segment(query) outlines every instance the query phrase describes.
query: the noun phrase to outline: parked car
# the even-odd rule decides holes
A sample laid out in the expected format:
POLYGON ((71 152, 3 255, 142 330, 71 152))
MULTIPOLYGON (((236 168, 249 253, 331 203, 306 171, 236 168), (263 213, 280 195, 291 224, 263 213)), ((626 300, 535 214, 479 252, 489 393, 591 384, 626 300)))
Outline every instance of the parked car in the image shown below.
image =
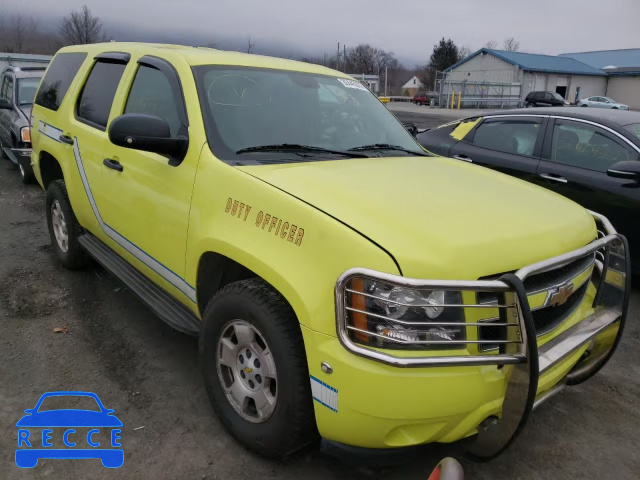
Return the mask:
POLYGON ((640 271, 640 161, 640 113, 589 109, 571 107, 539 109, 533 113, 525 109, 498 112, 480 117, 471 117, 418 135, 417 139, 425 148, 437 154, 488 167, 545 187, 572 199, 587 208, 605 214, 619 231, 626 235, 631 246, 634 272, 640 271))
POLYGON ((522 427, 535 405, 567 384, 579 383, 597 371, 617 345, 625 319, 629 285, 624 279, 628 261, 624 242, 607 220, 567 199, 508 176, 447 159, 430 158, 390 111, 368 89, 343 73, 317 65, 203 48, 131 43, 108 43, 65 47, 56 54, 40 86, 33 109, 33 164, 38 183, 46 190, 46 217, 54 253, 65 268, 85 267, 89 254, 110 270, 166 322, 184 332, 198 335, 202 374, 209 397, 223 425, 248 448, 265 456, 282 456, 322 438, 361 447, 388 448, 474 437, 472 450, 477 456, 496 456, 522 427), (612 254, 618 257, 618 275, 601 275, 612 254), (509 415, 502 415, 501 405, 509 405, 509 415), (607 235, 595 241, 599 229, 607 235))
POLYGON ((33 181, 33 171, 30 163, 31 145, 29 122, 30 110, 40 81, 46 67, 6 67, 0 76, 0 151, 19 168, 23 182, 27 184, 33 181))
POLYGON ((545 91, 535 91, 528 94, 525 99, 525 104, 526 108, 535 107, 565 106, 570 104, 562 96, 555 92, 545 91))
POLYGON ((597 96, 592 96, 578 101, 577 105, 581 107, 605 108, 609 109, 630 110, 628 105, 621 104, 607 97, 597 96))
POLYGON ((429 99, 428 95, 426 91, 422 91, 424 92, 419 92, 415 94, 411 101, 413 103, 419 106, 424 105, 428 105, 429 103, 429 99))

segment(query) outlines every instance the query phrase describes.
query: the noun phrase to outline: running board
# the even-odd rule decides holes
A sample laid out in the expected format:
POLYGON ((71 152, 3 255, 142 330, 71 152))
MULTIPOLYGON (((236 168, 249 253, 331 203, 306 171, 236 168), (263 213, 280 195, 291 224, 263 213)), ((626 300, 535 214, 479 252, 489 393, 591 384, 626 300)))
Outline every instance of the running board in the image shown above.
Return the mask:
POLYGON ((119 279, 158 316, 169 325, 180 332, 195 336, 199 334, 201 322, 194 313, 155 284, 121 257, 104 243, 92 234, 87 233, 79 237, 79 241, 83 248, 100 264, 119 279))

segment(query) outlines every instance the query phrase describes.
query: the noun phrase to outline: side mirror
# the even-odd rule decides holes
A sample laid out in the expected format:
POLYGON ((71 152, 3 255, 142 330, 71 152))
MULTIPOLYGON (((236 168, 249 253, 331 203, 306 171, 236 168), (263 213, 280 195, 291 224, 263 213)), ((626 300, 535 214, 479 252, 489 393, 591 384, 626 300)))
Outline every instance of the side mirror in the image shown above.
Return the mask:
POLYGON ((13 107, 13 106, 9 100, 5 98, 0 98, 0 109, 12 109, 13 107))
POLYGON ((412 123, 403 123, 403 125, 408 132, 413 136, 414 136, 415 138, 418 133, 418 128, 412 123))
POLYGON ((611 177, 640 181, 640 161, 636 160, 631 161, 624 161, 618 162, 612 165, 607 171, 607 175, 611 177))
POLYGON ((111 122, 108 133, 110 141, 117 146, 156 153, 182 159, 186 153, 188 145, 188 140, 185 136, 171 137, 169 124, 163 119, 151 115, 130 113, 119 116, 111 122))

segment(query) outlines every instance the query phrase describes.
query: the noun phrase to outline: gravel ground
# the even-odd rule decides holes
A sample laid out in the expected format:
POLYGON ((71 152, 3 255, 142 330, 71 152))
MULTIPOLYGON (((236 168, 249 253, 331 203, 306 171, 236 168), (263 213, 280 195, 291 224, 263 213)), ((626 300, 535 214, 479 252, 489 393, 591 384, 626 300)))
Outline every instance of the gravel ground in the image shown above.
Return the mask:
POLYGON ((52 254, 44 214, 44 195, 38 186, 23 186, 15 169, 4 159, 0 161, 0 432, 0 479, 52 478, 77 479, 130 478, 198 479, 426 479, 428 471, 441 456, 452 455, 462 460, 468 479, 530 479, 597 478, 637 479, 640 471, 640 366, 639 290, 633 292, 630 325, 620 349, 607 367, 588 383, 565 391, 534 414, 525 432, 509 451, 490 463, 477 464, 463 458, 462 446, 426 446, 393 454, 355 455, 327 446, 304 451, 283 462, 267 462, 245 451, 226 433, 212 413, 198 372, 196 340, 171 330, 144 307, 129 291, 97 265, 78 273, 61 269, 52 254), (97 393, 107 408, 113 408, 124 424, 122 435, 125 465, 119 470, 105 470, 98 460, 41 460, 35 469, 19 470, 14 463, 17 434, 16 422, 27 408, 32 408, 43 392, 58 390, 83 390, 97 393), (54 328, 68 328, 68 333, 53 333, 54 328))

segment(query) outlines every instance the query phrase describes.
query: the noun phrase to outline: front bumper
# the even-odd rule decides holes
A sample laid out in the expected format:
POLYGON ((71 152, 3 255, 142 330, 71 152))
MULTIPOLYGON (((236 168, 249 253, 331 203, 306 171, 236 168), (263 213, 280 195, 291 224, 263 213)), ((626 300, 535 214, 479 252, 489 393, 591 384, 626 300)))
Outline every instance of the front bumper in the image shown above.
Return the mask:
POLYGON ((395 277, 394 282, 405 282, 407 286, 426 286, 430 288, 493 289, 513 295, 509 315, 517 318, 517 328, 510 329, 515 340, 496 354, 477 354, 413 356, 398 356, 352 342, 346 333, 341 282, 351 275, 370 273, 360 269, 348 272, 338 281, 337 297, 338 338, 344 348, 336 354, 336 338, 321 338, 303 329, 306 344, 316 344, 316 348, 308 348, 310 365, 317 365, 326 360, 333 363, 334 375, 323 375, 321 381, 348 389, 350 398, 340 394, 340 420, 315 404, 320 433, 331 440, 366 447, 381 448, 437 441, 444 442, 454 441, 479 432, 470 451, 483 459, 495 456, 507 447, 522 429, 532 411, 566 385, 580 383, 598 371, 612 355, 622 335, 629 298, 630 283, 628 246, 625 238, 617 234, 606 218, 593 214, 601 230, 601 238, 578 250, 528 266, 497 280, 461 282, 412 280, 395 277), (598 256, 593 282, 582 303, 589 304, 575 312, 576 321, 549 340, 539 345, 528 299, 523 283, 527 277, 556 268, 596 251, 598 256))
POLYGON ((31 148, 14 148, 4 147, 3 151, 7 156, 11 162, 17 166, 22 163, 23 166, 28 165, 30 166, 30 161, 32 150, 31 148))

